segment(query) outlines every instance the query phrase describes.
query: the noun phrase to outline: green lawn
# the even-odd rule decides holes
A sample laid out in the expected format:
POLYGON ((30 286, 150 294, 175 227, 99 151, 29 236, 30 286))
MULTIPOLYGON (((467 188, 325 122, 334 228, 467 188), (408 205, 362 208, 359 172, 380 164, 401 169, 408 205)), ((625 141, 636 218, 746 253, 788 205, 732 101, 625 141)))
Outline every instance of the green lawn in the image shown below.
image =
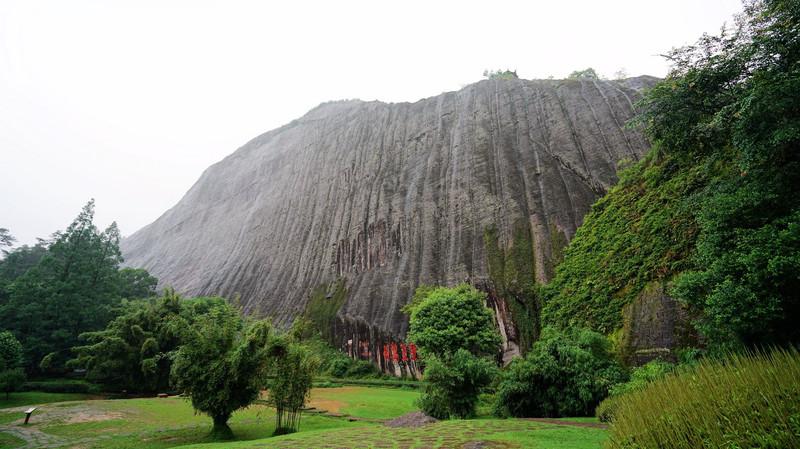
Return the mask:
POLYGON ((559 449, 600 449, 606 437, 606 430, 534 422, 516 419, 476 419, 438 422, 417 429, 403 428, 390 428, 380 425, 365 425, 354 428, 300 433, 253 441, 230 443, 217 443, 187 446, 181 449, 252 448, 281 448, 306 449, 329 448, 415 448, 423 449, 434 448, 458 448, 466 443, 479 441, 493 443, 487 447, 559 449))
POLYGON ((491 419, 440 422, 418 429, 385 427, 380 421, 415 411, 414 402, 420 393, 413 390, 353 386, 336 388, 319 388, 312 391, 311 406, 343 416, 338 417, 306 412, 302 419, 300 432, 280 437, 271 437, 274 430, 274 410, 260 403, 233 415, 229 423, 238 441, 225 443, 214 443, 208 437, 212 422, 207 416, 195 414, 188 401, 182 398, 154 398, 103 400, 89 400, 85 395, 32 393, 14 393, 10 401, 0 402, 6 409, 12 405, 18 408, 0 410, 0 448, 16 448, 28 443, 35 447, 134 449, 166 448, 180 446, 210 448, 235 447, 291 448, 354 447, 415 447, 419 448, 456 447, 471 441, 486 441, 492 447, 517 448, 550 448, 599 449, 606 435, 606 430, 512 419, 505 420, 491 419), (42 404, 34 414, 30 426, 22 426, 22 408, 32 404, 42 404))
POLYGON ((417 410, 414 404, 420 393, 413 390, 356 386, 332 388, 313 389, 310 405, 329 412, 364 418, 383 419, 390 419, 417 410))

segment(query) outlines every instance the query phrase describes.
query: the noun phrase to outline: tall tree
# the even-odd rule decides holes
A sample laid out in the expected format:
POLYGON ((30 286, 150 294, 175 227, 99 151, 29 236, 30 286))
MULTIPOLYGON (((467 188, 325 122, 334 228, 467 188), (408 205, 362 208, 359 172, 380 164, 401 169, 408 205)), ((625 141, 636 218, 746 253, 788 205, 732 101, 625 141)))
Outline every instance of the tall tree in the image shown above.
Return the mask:
POLYGON ((4 331, 0 333, 0 391, 6 392, 6 399, 11 392, 18 390, 25 380, 24 372, 20 366, 22 362, 22 347, 15 337, 9 331, 4 331))
POLYGON ((16 240, 10 233, 10 231, 6 228, 0 228, 0 247, 5 246, 9 247, 14 245, 13 244, 16 240))
POLYGON ((69 361, 68 366, 86 369, 88 379, 102 384, 110 390, 123 390, 154 393, 166 391, 170 386, 170 372, 173 360, 180 346, 185 342, 186 330, 201 316, 215 308, 224 306, 225 300, 221 298, 196 298, 184 299, 168 288, 161 297, 145 300, 123 301, 121 313, 104 330, 84 333, 80 338, 88 344, 72 348, 78 357, 69 361))
POLYGON ((0 327, 11 330, 22 342, 25 352, 25 367, 30 372, 36 372, 42 369, 63 369, 71 347, 78 343, 78 335, 85 332, 104 328, 113 315, 112 310, 119 302, 120 283, 118 269, 122 259, 119 247, 120 234, 115 222, 101 233, 94 224, 94 200, 87 203, 73 222, 62 232, 56 232, 46 251, 36 264, 4 286, 5 293, 0 304, 0 327))

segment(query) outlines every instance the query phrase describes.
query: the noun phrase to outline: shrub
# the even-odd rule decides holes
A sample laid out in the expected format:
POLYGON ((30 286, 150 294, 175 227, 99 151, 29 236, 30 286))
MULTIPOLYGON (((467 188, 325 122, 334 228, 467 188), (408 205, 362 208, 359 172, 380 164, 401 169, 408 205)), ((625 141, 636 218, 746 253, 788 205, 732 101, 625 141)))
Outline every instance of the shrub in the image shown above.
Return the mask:
POLYGON ((558 331, 552 328, 544 328, 541 338, 524 358, 514 360, 501 375, 497 390, 496 414, 500 416, 532 417, 589 416, 601 400, 606 397, 611 386, 625 380, 625 372, 612 355, 609 342, 603 335, 583 329, 575 329, 565 332, 558 331))
POLYGON ((212 437, 228 439, 234 437, 227 422, 233 412, 249 405, 259 396, 267 362, 267 344, 271 333, 268 323, 261 321, 250 324, 244 322, 235 309, 226 303, 213 309, 199 318, 187 332, 185 342, 178 351, 172 366, 172 379, 178 391, 188 395, 195 410, 209 415, 213 420, 212 437))
POLYGON ((800 355, 795 349, 775 350, 768 354, 761 353, 732 355, 723 360, 702 360, 694 367, 683 372, 672 374, 641 389, 618 397, 607 447, 612 449, 631 448, 643 449, 668 447, 673 449, 716 448, 800 448, 800 355))
POLYGON ((173 357, 185 340, 186 331, 198 318, 214 308, 225 306, 224 298, 182 298, 171 289, 166 289, 161 297, 135 301, 124 301, 120 313, 105 329, 82 334, 81 339, 87 344, 73 348, 76 358, 69 361, 66 366, 86 369, 86 376, 88 380, 102 384, 107 390, 123 390, 154 393, 168 391, 170 384, 170 373, 173 357))
POLYGON ((601 422, 611 422, 615 412, 617 403, 616 398, 624 394, 641 390, 651 383, 664 377, 675 369, 675 366, 671 363, 657 359, 651 361, 640 367, 635 368, 632 372, 629 381, 612 386, 609 391, 609 397, 602 401, 595 410, 595 414, 601 422))
POLYGON ((319 362, 306 347, 296 344, 285 338, 277 338, 270 345, 270 355, 273 359, 271 370, 272 377, 268 387, 268 403, 276 408, 276 422, 275 435, 296 432, 299 428, 302 407, 304 407, 312 386, 314 374, 318 367, 319 362))
POLYGON ((51 380, 29 381, 23 383, 22 390, 27 391, 35 391, 53 393, 76 393, 91 394, 101 392, 101 386, 83 380, 71 379, 53 379, 51 380))
POLYGON ((486 294, 465 283, 452 288, 439 287, 432 289, 426 286, 424 297, 417 299, 403 310, 410 313, 408 340, 414 342, 420 350, 423 359, 429 355, 435 355, 441 358, 452 355, 459 349, 465 349, 474 354, 487 355, 495 355, 498 351, 501 340, 494 323, 494 315, 485 305, 486 294))
POLYGON ((424 393, 418 401, 418 405, 427 415, 440 419, 446 419, 451 417, 464 418, 474 417, 476 406, 480 393, 492 381, 497 369, 493 363, 485 358, 478 357, 463 349, 459 349, 453 356, 444 358, 431 357, 427 362, 427 367, 425 373, 425 379, 428 383, 424 393))
POLYGON ((21 367, 23 350, 21 345, 11 332, 5 331, 0 332, 0 391, 5 392, 7 399, 11 392, 16 391, 20 388, 25 381, 25 375, 24 371, 21 367))

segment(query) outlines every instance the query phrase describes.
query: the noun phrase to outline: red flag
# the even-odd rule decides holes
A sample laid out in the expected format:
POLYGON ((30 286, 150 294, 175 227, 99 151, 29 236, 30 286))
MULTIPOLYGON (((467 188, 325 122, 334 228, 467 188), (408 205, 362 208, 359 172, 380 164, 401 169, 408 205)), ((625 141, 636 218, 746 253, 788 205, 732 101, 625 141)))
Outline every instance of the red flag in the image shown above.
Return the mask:
POLYGON ((392 342, 391 345, 391 352, 392 360, 395 362, 397 362, 399 358, 398 355, 397 348, 397 344, 394 342, 392 342))
POLYGON ((384 360, 387 361, 389 360, 389 346, 388 344, 384 344, 383 348, 383 352, 384 360))
POLYGON ((408 361, 407 350, 406 344, 401 343, 400 347, 402 355, 402 361, 406 362, 408 361))
POLYGON ((416 361, 417 359, 417 349, 415 345, 416 344, 411 343, 409 346, 411 354, 411 357, 412 361, 416 361))

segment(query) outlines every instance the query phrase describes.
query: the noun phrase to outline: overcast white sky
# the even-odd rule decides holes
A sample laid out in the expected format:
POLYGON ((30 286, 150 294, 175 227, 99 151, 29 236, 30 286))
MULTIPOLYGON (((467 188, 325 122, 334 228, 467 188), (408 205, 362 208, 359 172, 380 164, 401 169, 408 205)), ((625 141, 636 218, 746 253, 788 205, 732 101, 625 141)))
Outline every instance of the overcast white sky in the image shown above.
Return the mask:
POLYGON ((609 77, 622 67, 631 75, 665 75, 668 67, 658 54, 693 41, 704 32, 715 33, 741 9, 740 0, 506 1, 283 1, 12 1, 0 0, 0 227, 8 227, 21 243, 30 243, 68 225, 89 198, 96 198, 96 223, 103 227, 115 219, 126 236, 152 221, 177 202, 206 168, 257 135, 293 120, 323 101, 351 98, 392 102, 414 101, 480 80, 484 69, 515 68, 521 78, 564 77, 573 70, 591 67, 609 77))

